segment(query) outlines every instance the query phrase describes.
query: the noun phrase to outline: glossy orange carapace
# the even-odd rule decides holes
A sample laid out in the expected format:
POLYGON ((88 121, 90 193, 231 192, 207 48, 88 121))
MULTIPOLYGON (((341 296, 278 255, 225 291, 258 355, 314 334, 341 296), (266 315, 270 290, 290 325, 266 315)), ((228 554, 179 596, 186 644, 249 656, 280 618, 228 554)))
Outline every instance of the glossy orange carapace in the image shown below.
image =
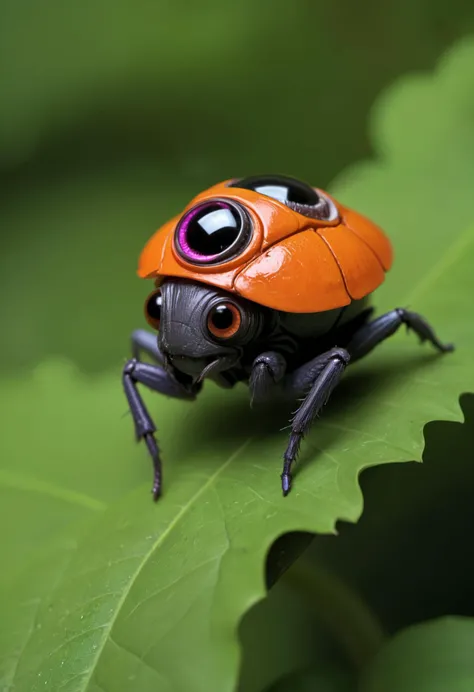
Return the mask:
POLYGON ((239 188, 237 180, 219 183, 195 197, 181 213, 159 229, 148 242, 141 254, 138 273, 142 278, 154 278, 158 285, 168 277, 180 277, 216 286, 267 307, 286 312, 299 313, 313 313, 342 307, 371 293, 381 284, 392 263, 392 248, 389 240, 377 226, 365 217, 343 206, 324 191, 313 188, 316 195, 331 213, 315 215, 305 204, 289 204, 282 200, 252 189, 239 188), (210 208, 216 217, 232 210, 235 218, 239 217, 246 229, 246 237, 234 241, 238 252, 212 255, 211 261, 199 261, 202 256, 192 252, 181 232, 190 215, 197 214, 201 208, 210 208), (183 253, 183 242, 188 251, 183 253))

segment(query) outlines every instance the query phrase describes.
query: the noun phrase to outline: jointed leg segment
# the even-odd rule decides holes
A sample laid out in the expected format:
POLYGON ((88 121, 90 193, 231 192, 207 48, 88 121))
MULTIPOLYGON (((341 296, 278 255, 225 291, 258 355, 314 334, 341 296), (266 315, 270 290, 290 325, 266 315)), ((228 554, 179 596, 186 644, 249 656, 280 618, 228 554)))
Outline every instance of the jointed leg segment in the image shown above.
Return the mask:
POLYGON ((291 432, 284 458, 283 472, 281 476, 283 493, 287 495, 291 487, 291 466, 297 457, 302 439, 307 433, 312 423, 328 400, 332 392, 340 380, 348 364, 363 357, 383 341, 393 335, 403 323, 418 335, 421 341, 428 341, 440 352, 448 352, 453 350, 452 344, 444 344, 439 340, 431 326, 418 314, 404 309, 398 308, 370 322, 359 329, 351 340, 346 349, 335 348, 314 358, 283 379, 283 387, 287 394, 297 398, 303 391, 307 393, 291 422, 291 432))
POLYGON ((137 329, 131 334, 132 350, 132 357, 138 361, 141 360, 142 351, 148 355, 160 365, 164 366, 165 362, 165 359, 158 346, 158 342, 156 334, 147 331, 143 329, 137 329))
MULTIPOLYGON (((124 389, 135 426, 136 437, 138 441, 144 439, 153 462, 154 474, 152 493, 155 500, 160 496, 162 475, 160 453, 155 437, 156 427, 138 390, 137 383, 142 384, 155 391, 171 397, 193 400, 199 390, 199 387, 193 390, 187 389, 173 377, 172 373, 165 371, 161 366, 142 362, 135 358, 131 358, 124 366, 122 379, 124 389)), ((157 360, 164 362, 163 357, 158 348, 153 345, 151 339, 143 338, 149 333, 142 331, 139 339, 135 340, 135 335, 140 332, 135 332, 132 339, 134 353, 139 354, 140 349, 146 352, 157 360)), ((149 334, 154 337, 156 343, 156 336, 149 334)))
MULTIPOLYGON (((287 495, 291 487, 291 466, 297 457, 302 439, 306 434, 315 418, 326 403, 350 361, 349 353, 343 348, 334 348, 318 357, 318 373, 309 391, 291 421, 291 432, 287 448, 284 455, 283 471, 281 477, 283 494, 287 495)), ((298 371, 298 376, 292 383, 295 388, 295 393, 299 388, 299 381, 302 373, 298 371)), ((308 368, 314 367, 314 362, 310 361, 308 368)))
MULTIPOLYGON (((254 360, 249 381, 249 386, 252 403, 268 400, 277 394, 293 400, 305 395, 291 422, 291 432, 285 453, 281 479, 283 494, 287 495, 291 487, 291 467, 297 457, 302 440, 339 382, 348 364, 360 359, 393 334, 404 324, 418 335, 421 341, 428 341, 441 352, 453 351, 453 346, 440 341, 431 327, 419 314, 398 308, 360 327, 345 349, 336 347, 319 355, 290 373, 286 372, 287 365, 284 357, 276 351, 264 352, 254 360)), ((135 426, 137 440, 144 439, 153 461, 154 472, 153 495, 155 501, 160 495, 162 478, 160 452, 155 437, 156 428, 138 391, 138 383, 142 384, 153 390, 172 397, 194 400, 202 385, 185 385, 176 378, 170 361, 159 351, 156 335, 138 329, 132 336, 132 346, 133 358, 126 363, 123 372, 123 385, 135 426), (143 351, 159 364, 151 364, 139 361, 143 351)))
POLYGON ((273 351, 269 351, 261 354, 253 361, 249 384, 251 400, 251 404, 256 403, 265 402, 271 396, 276 384, 280 382, 285 375, 286 367, 286 362, 284 357, 278 353, 273 351))
POLYGON ((425 319, 417 313, 406 310, 402 308, 397 308, 379 317, 360 328, 348 345, 348 349, 351 354, 352 363, 369 353, 373 348, 392 335, 399 329, 402 324, 406 325, 408 330, 414 331, 419 337, 421 342, 428 341, 440 352, 448 352, 453 350, 453 344, 443 344, 436 335, 433 329, 425 319))

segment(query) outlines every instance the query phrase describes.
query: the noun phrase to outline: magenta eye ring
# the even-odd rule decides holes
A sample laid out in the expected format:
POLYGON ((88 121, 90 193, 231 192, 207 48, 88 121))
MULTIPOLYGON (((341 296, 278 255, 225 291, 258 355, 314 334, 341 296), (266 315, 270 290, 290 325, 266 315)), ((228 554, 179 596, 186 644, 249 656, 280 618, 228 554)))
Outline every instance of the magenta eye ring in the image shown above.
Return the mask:
POLYGON ((212 199, 198 204, 183 215, 175 230, 175 248, 180 257, 191 264, 204 265, 210 265, 219 264, 237 256, 248 246, 252 236, 252 226, 249 216, 242 206, 232 201, 225 199, 212 199))

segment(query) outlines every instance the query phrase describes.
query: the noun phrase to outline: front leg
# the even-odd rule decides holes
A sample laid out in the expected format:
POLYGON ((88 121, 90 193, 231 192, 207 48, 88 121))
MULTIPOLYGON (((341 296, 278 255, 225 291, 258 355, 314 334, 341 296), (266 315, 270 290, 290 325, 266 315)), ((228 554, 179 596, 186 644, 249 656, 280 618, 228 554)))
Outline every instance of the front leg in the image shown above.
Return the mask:
POLYGON ((273 351, 269 351, 261 354, 253 361, 249 382, 249 386, 251 399, 251 405, 268 401, 274 395, 277 384, 281 382, 285 374, 287 365, 285 359, 280 353, 273 351))
POLYGON ((158 499, 161 493, 162 473, 159 447, 155 438, 156 427, 138 390, 137 384, 141 383, 150 389, 170 397, 194 400, 202 385, 185 386, 177 380, 171 371, 165 371, 161 366, 140 362, 137 358, 132 358, 124 366, 122 379, 125 393, 134 422, 137 441, 144 439, 153 462, 154 478, 152 491, 154 500, 158 499))
POLYGON ((284 464, 281 478, 283 494, 287 495, 291 487, 291 466, 297 457, 302 439, 309 429, 314 419, 327 401, 331 393, 339 381, 350 360, 349 352, 342 348, 334 348, 317 356, 310 361, 289 374, 286 374, 286 360, 277 352, 266 352, 257 357, 253 363, 249 384, 252 401, 268 401, 276 398, 293 401, 304 395, 306 395, 292 420, 290 437, 284 457, 284 464))
POLYGON ((347 350, 336 347, 322 354, 298 369, 287 379, 286 388, 288 393, 292 392, 294 399, 301 395, 302 387, 307 391, 306 395, 291 421, 291 432, 287 448, 284 455, 283 471, 281 476, 282 488, 285 497, 291 489, 291 468, 297 457, 303 437, 307 434, 313 421, 327 402, 332 392, 340 380, 350 360, 350 356, 347 350))
POLYGON ((142 352, 148 355, 159 364, 163 366, 166 366, 165 358, 158 345, 157 333, 153 333, 143 329, 136 329, 131 336, 131 348, 133 358, 140 362, 141 358, 142 352))

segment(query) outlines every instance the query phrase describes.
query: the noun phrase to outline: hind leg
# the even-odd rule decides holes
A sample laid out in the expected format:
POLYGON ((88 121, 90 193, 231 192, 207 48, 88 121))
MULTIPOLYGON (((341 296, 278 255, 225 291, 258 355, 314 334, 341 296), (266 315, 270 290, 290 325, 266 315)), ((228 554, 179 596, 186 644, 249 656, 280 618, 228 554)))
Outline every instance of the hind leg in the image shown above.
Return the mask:
POLYGON ((379 344, 392 335, 404 324, 418 335, 422 341, 428 341, 441 352, 453 351, 453 345, 441 343, 430 325, 418 314, 402 309, 396 309, 360 327, 351 340, 346 349, 336 347, 318 356, 285 377, 285 362, 279 354, 264 354, 256 359, 250 381, 252 399, 271 399, 282 396, 286 399, 294 400, 306 394, 291 422, 290 438, 284 456, 283 471, 281 477, 283 494, 287 495, 291 487, 291 468, 297 457, 302 440, 309 430, 314 420, 321 411, 340 380, 348 364, 365 356, 379 344))
POLYGON ((393 335, 403 324, 416 333, 422 342, 428 341, 439 351, 443 353, 452 351, 455 347, 451 344, 444 344, 437 337, 433 329, 425 319, 417 313, 400 308, 397 308, 362 326, 356 333, 347 347, 351 355, 352 362, 363 357, 383 341, 393 335))

